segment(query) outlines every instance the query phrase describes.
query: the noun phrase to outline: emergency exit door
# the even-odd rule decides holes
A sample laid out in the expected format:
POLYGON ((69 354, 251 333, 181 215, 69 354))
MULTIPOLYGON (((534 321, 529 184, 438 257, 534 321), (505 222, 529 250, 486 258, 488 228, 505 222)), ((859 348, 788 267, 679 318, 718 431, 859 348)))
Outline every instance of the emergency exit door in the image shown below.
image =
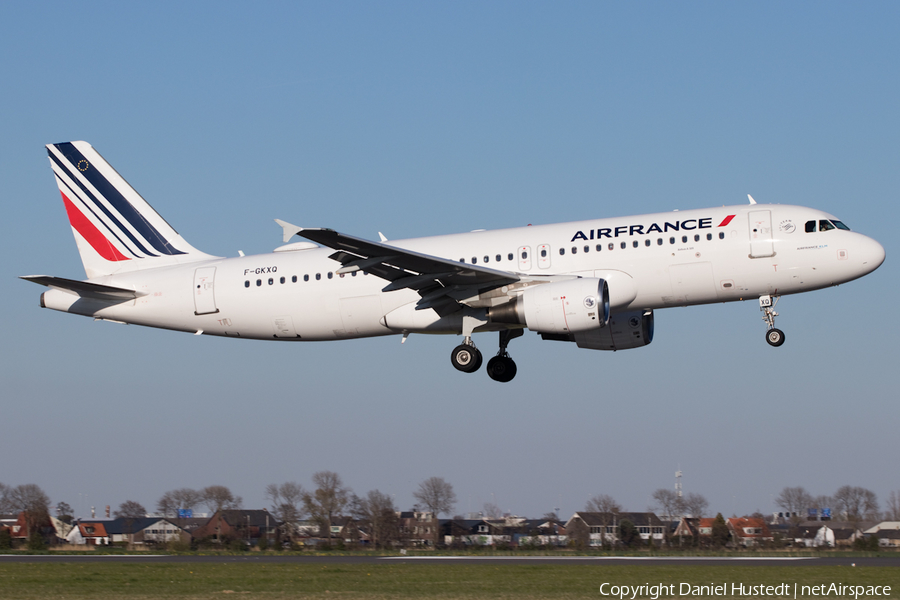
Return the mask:
POLYGON ((194 279, 194 291, 195 315, 201 315, 214 313, 218 312, 215 301, 214 292, 214 280, 216 267, 202 267, 195 270, 194 279))

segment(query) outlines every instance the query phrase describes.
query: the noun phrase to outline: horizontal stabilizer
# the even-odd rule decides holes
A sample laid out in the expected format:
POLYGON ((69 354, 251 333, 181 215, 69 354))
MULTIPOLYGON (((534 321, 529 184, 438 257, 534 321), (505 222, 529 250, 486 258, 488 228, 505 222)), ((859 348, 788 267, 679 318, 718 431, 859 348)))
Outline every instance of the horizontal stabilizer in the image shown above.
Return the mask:
POLYGON ((108 300, 127 301, 145 295, 134 290, 51 276, 36 275, 34 276, 20 276, 21 279, 66 292, 80 297, 101 300, 108 300))

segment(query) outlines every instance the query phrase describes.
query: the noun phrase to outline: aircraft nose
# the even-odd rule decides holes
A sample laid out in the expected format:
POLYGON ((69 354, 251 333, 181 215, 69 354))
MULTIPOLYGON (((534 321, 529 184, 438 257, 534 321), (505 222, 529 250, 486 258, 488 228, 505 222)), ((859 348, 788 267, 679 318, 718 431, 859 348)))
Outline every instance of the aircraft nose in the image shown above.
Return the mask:
POLYGON ((864 237, 863 243, 860 249, 860 254, 862 258, 862 265, 868 274, 878 268, 885 261, 885 251, 882 245, 872 238, 864 237))

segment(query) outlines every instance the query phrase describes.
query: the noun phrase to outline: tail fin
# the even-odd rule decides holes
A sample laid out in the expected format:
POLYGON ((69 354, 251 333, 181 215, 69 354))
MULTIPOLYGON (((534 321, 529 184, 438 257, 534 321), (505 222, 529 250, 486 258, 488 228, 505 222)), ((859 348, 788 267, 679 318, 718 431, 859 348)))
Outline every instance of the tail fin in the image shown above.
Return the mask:
POLYGON ((142 269, 214 258, 193 248, 115 171, 91 145, 82 141, 47 145, 50 160, 63 200, 81 258, 88 278, 142 269))

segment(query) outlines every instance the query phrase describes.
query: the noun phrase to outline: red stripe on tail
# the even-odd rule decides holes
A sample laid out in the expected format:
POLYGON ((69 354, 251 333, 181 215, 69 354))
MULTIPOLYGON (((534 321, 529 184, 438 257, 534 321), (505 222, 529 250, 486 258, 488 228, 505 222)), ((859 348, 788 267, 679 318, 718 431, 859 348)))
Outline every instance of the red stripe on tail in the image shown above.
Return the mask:
POLYGON ((69 220, 72 226, 91 246, 100 256, 106 260, 116 262, 130 259, 119 252, 109 241, 74 205, 66 196, 62 191, 61 193, 69 220))

